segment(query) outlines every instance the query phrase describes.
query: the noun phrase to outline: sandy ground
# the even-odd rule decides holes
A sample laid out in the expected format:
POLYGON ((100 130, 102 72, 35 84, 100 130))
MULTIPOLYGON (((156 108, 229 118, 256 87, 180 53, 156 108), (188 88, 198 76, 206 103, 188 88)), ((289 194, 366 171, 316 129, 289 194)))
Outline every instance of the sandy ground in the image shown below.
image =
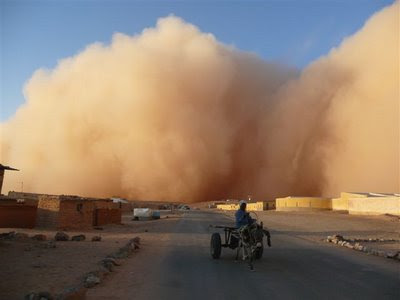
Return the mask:
MULTIPOLYGON (((120 248, 130 239, 139 235, 142 240, 142 249, 128 259, 101 283, 99 287, 89 291, 87 295, 93 299, 105 295, 102 299, 124 299, 124 288, 146 285, 145 275, 134 274, 141 269, 136 260, 143 260, 143 273, 149 264, 156 264, 159 260, 161 265, 167 262, 160 253, 178 251, 179 256, 191 256, 187 259, 192 259, 191 254, 179 251, 185 249, 188 240, 193 242, 193 251, 199 247, 203 253, 197 258, 208 257, 209 230, 206 228, 208 223, 207 218, 215 219, 220 214, 229 216, 224 222, 233 222, 233 212, 219 212, 207 210, 211 215, 201 215, 201 210, 183 222, 180 214, 165 216, 160 220, 148 221, 131 221, 131 215, 123 215, 123 225, 113 225, 103 226, 104 230, 94 230, 75 232, 67 232, 70 236, 82 233, 86 235, 86 242, 56 242, 57 247, 48 249, 41 247, 45 242, 26 240, 0 241, 0 299, 21 299, 30 292, 48 291, 55 294, 71 286, 75 286, 82 282, 84 274, 97 268, 101 259, 120 248), (95 235, 102 236, 102 242, 91 242, 91 237, 95 235), (201 216, 198 223, 193 216, 201 216), (120 279, 122 283, 120 287, 115 285, 120 279), (197 231, 206 233, 198 236, 197 231), (116 292, 119 296, 111 297, 116 292)), ((323 239, 328 235, 338 234, 353 238, 392 238, 399 239, 400 233, 399 218, 386 216, 357 216, 329 211, 321 212, 286 212, 266 211, 257 213, 258 217, 271 231, 275 245, 281 239, 291 244, 298 240, 308 241, 312 244, 317 243, 341 255, 345 254, 355 258, 367 257, 367 255, 333 245, 324 245, 323 239)), ((31 236, 38 233, 46 234, 49 238, 53 238, 56 231, 30 229, 0 229, 0 233, 12 231, 27 233, 31 236)), ((400 250, 400 243, 374 243, 375 248, 400 250)), ((371 259, 384 262, 388 259, 375 257, 371 259)), ((161 275, 170 270, 160 269, 156 269, 161 275)), ((152 293, 148 288, 141 299, 146 299, 146 293, 152 293)))
MULTIPOLYGON (((102 226, 103 230, 71 231, 65 232, 71 236, 79 234, 86 234, 86 240, 80 242, 70 241, 56 241, 56 248, 43 248, 46 242, 36 241, 29 239, 0 241, 0 299, 22 299, 27 293, 34 292, 47 291, 53 294, 57 294, 66 288, 77 285, 83 281, 84 274, 97 269, 101 260, 121 247, 130 239, 136 236, 144 237, 154 229, 160 222, 166 226, 170 223, 175 223, 180 215, 163 216, 161 220, 145 221, 131 221, 131 215, 123 215, 123 225, 112 225, 102 226), (96 235, 103 237, 101 242, 92 242, 91 238, 96 235)), ((56 231, 49 230, 27 229, 1 228, 0 233, 13 231, 25 233, 31 236, 35 234, 45 234, 49 239, 53 239, 56 231)))
MULTIPOLYGON (((331 230, 336 231, 336 224, 343 216, 348 222, 348 226, 357 222, 355 217, 320 213, 311 216, 307 214, 282 214, 275 212, 265 212, 266 222, 272 233, 272 248, 265 248, 263 259, 255 261, 255 269, 252 273, 245 262, 239 261, 235 262, 235 251, 227 248, 223 249, 220 259, 216 260, 211 258, 209 250, 211 233, 220 230, 208 227, 210 224, 233 225, 233 220, 224 214, 209 210, 194 211, 187 212, 175 223, 171 223, 167 226, 159 222, 144 238, 141 251, 116 270, 110 279, 87 291, 87 298, 95 300, 139 299, 148 300, 169 299, 173 300, 200 299, 328 299, 399 299, 399 263, 393 260, 369 255, 324 242, 317 238, 309 238, 315 236, 323 236, 331 230), (307 230, 319 223, 319 229, 307 234, 307 230), (298 224, 310 220, 309 226, 298 224), (291 223, 287 228, 285 223, 291 223)), ((383 220, 380 231, 385 232, 394 225, 388 221, 383 220)), ((371 218, 365 218, 359 225, 370 223, 371 218)), ((352 230, 346 225, 347 230, 352 230)))

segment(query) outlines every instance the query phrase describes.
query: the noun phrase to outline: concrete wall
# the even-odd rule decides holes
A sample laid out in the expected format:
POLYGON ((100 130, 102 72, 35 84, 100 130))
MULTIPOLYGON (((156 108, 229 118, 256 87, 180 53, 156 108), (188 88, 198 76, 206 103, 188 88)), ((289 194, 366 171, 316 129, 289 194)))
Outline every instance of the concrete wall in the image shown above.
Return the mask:
POLYGON ((332 199, 332 210, 343 210, 347 211, 351 214, 368 214, 372 215, 387 214, 399 214, 399 201, 400 197, 395 195, 383 194, 361 193, 356 193, 342 192, 340 198, 332 199))
MULTIPOLYGON (((266 201, 257 201, 259 202, 255 202, 247 203, 246 211, 261 211, 269 209, 274 209, 275 207, 275 203, 271 201, 270 202, 266 201)), ((239 208, 239 204, 217 204, 217 208, 223 210, 238 210, 239 208)))
POLYGON ((237 204, 218 204, 217 207, 217 209, 226 210, 237 210, 239 209, 239 205, 237 204))
POLYGON ((364 198, 368 197, 368 194, 364 193, 356 193, 342 192, 340 198, 336 198, 332 199, 332 210, 343 210, 348 211, 349 205, 348 207, 349 199, 350 198, 364 198))
POLYGON ((348 210, 350 214, 363 214, 372 215, 387 214, 400 215, 400 197, 367 197, 363 198, 357 197, 348 199, 348 210))
POLYGON ((33 228, 35 225, 37 208, 34 206, 28 206, 16 204, 17 205, 0 205, 0 228, 33 228))
POLYGON ((246 210, 249 211, 261 211, 266 210, 266 202, 256 202, 254 203, 247 203, 246 210))
POLYGON ((344 198, 335 198, 333 199, 332 200, 332 210, 341 210, 348 211, 348 199, 344 198))
POLYGON ((315 197, 288 197, 284 198, 276 198, 276 211, 294 211, 299 210, 297 211, 306 210, 330 210, 332 207, 331 199, 327 198, 315 197))
POLYGON ((400 215, 400 198, 398 195, 363 193, 356 193, 342 192, 340 198, 328 199, 329 198, 306 197, 296 197, 276 198, 276 210, 281 211, 312 210, 316 209, 319 210, 342 210, 347 211, 351 214, 367 214, 371 215, 388 214, 400 215))

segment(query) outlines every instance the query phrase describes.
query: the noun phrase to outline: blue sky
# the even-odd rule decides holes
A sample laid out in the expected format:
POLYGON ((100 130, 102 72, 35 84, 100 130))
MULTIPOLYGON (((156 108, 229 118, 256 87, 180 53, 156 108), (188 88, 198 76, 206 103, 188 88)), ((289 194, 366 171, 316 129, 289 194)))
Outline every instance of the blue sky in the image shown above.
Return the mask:
POLYGON ((114 32, 121 32, 132 35, 139 33, 145 28, 154 26, 158 18, 173 14, 199 27, 202 31, 214 34, 218 40, 235 46, 240 49, 256 53, 265 59, 277 61, 302 68, 340 43, 343 38, 356 32, 373 13, 392 3, 392 0, 367 0, 271 1, 178 1, 76 0, 42 1, 30 0, 18 1, 0 0, 0 121, 5 121, 14 114, 17 109, 25 100, 22 93, 24 83, 29 79, 34 71, 39 68, 53 68, 59 59, 74 55, 90 43, 97 42, 109 43, 114 32))

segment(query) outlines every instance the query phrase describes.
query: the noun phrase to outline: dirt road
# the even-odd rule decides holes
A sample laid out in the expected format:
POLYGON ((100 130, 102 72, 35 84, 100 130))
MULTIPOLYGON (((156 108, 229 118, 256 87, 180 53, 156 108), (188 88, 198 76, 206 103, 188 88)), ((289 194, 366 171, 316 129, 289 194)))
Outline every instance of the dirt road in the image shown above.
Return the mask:
POLYGON ((143 239, 143 249, 130 259, 114 274, 99 286, 87 292, 88 299, 254 299, 400 299, 399 262, 372 256, 301 237, 291 230, 276 230, 271 226, 273 247, 265 250, 263 259, 255 263, 255 271, 251 272, 244 262, 234 262, 235 252, 224 248, 220 260, 212 260, 209 254, 210 224, 231 224, 231 219, 217 212, 193 211, 186 213, 171 226, 154 226, 148 236, 143 239))

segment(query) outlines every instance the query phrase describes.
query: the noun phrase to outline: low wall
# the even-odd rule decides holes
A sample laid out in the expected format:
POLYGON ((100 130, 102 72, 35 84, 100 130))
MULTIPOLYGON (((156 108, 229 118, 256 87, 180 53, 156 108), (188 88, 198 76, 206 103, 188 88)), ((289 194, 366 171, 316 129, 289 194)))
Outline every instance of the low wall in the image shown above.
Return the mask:
POLYGON ((246 210, 249 211, 262 211, 266 209, 265 206, 266 206, 265 204, 267 203, 263 202, 256 202, 254 203, 247 203, 246 210))
POLYGON ((331 199, 327 198, 311 197, 288 197, 284 198, 276 198, 276 211, 294 211, 299 210, 297 211, 318 210, 328 210, 332 209, 332 204, 331 199))
POLYGON ((217 209, 226 210, 237 210, 239 209, 239 205, 237 204, 218 204, 217 207, 217 209))
MULTIPOLYGON (((271 209, 275 209, 275 203, 272 201, 260 201, 256 202, 253 202, 247 203, 246 210, 249 211, 261 211, 271 209)), ((223 210, 238 210, 239 208, 239 204, 217 204, 217 208, 223 210)))
POLYGON ((36 218, 36 214, 37 208, 34 206, 12 205, 2 205, 0 208, 0 228, 32 228, 35 226, 36 218))
POLYGON ((348 207, 349 199, 352 198, 365 198, 369 196, 365 193, 358 193, 342 192, 340 198, 336 198, 332 199, 332 210, 343 210, 348 211, 349 205, 348 207))
POLYGON ((379 197, 353 198, 349 198, 348 203, 348 209, 350 214, 359 214, 374 215, 387 214, 400 215, 400 197, 379 197))
POLYGON ((332 199, 332 210, 343 210, 347 211, 348 209, 348 199, 344 198, 336 198, 332 199))

